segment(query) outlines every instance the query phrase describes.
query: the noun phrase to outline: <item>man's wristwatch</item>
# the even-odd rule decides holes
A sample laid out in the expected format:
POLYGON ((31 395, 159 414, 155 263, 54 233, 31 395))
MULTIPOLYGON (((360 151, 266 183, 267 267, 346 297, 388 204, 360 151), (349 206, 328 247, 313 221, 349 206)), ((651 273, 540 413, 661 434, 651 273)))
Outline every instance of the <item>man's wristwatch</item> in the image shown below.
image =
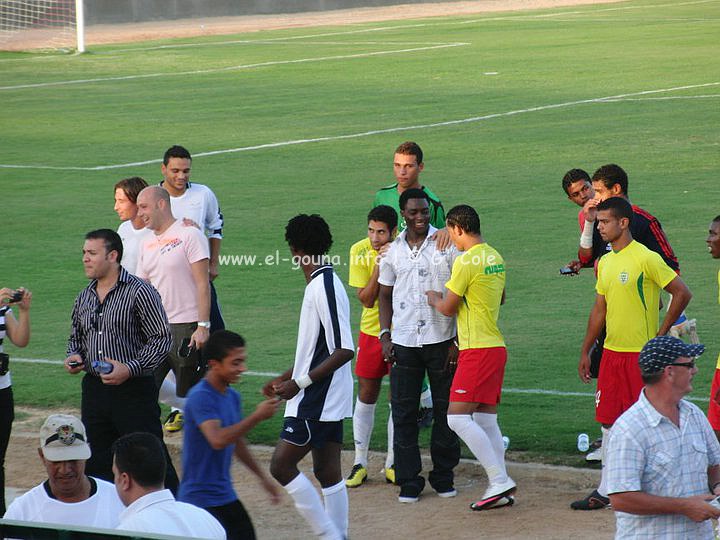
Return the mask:
POLYGON ((390 329, 386 328, 382 329, 381 329, 378 335, 378 339, 381 341, 384 334, 389 334, 391 333, 390 329))
POLYGON ((210 321, 199 321, 196 326, 205 328, 209 330, 211 326, 211 325, 210 321))

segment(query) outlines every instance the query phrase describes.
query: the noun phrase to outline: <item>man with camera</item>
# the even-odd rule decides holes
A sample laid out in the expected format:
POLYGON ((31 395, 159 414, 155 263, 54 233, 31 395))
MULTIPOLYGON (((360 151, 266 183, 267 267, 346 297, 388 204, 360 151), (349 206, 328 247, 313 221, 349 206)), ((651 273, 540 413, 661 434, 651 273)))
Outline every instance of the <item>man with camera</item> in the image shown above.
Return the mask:
MULTIPOLYGON (((111 447, 113 442, 122 435, 138 431, 151 433, 162 439, 157 387, 152 373, 170 349, 171 337, 168 322, 159 294, 153 287, 121 267, 123 248, 119 234, 107 228, 87 233, 83 249, 83 264, 90 283, 77 297, 72 314, 72 330, 68 343, 65 367, 71 375, 86 371, 82 384, 81 415, 87 430, 92 453, 87 465, 88 475, 113 481, 111 447)), ((174 491, 178 488, 178 478, 168 456, 166 486, 174 491)))
POLYGON ((14 405, 9 368, 9 357, 3 350, 3 342, 6 335, 11 343, 18 347, 24 347, 28 344, 30 336, 30 318, 29 313, 32 295, 30 291, 23 288, 16 290, 3 287, 0 291, 0 516, 4 515, 6 508, 4 494, 5 479, 4 468, 4 460, 9 441, 12 424, 14 417, 14 405), (18 310, 18 320, 14 316, 11 307, 14 304, 18 310))

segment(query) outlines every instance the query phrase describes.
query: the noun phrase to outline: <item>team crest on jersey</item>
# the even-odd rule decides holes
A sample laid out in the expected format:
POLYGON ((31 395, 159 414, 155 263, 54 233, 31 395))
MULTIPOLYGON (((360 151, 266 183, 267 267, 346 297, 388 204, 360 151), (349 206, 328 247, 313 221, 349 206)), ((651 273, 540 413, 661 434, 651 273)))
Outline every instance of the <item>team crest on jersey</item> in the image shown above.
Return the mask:
POLYGON ((61 425, 56 431, 58 437, 58 441, 67 446, 71 446, 76 440, 76 435, 74 429, 71 425, 61 425))
POLYGON ((627 283, 629 279, 629 274, 626 272, 624 271, 619 274, 619 279, 622 284, 623 284, 627 283))

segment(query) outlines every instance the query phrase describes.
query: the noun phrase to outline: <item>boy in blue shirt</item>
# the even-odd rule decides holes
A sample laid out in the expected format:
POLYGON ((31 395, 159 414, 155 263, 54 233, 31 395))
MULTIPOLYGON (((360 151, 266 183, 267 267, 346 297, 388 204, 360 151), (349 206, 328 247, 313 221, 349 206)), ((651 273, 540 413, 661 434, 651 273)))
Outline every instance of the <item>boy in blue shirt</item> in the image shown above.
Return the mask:
POLYGON ((202 349, 208 370, 204 378, 191 389, 186 402, 183 453, 183 478, 180 486, 178 500, 193 504, 210 512, 225 528, 228 539, 255 539, 255 533, 251 520, 233 488, 230 470, 233 453, 257 477, 273 503, 278 503, 280 495, 277 484, 261 469, 254 459, 247 446, 244 435, 260 422, 269 418, 277 411, 280 399, 269 399, 259 404, 253 413, 243 419, 241 397, 230 385, 237 382, 241 374, 247 370, 246 361, 247 356, 244 339, 236 333, 222 330, 212 334, 202 349))

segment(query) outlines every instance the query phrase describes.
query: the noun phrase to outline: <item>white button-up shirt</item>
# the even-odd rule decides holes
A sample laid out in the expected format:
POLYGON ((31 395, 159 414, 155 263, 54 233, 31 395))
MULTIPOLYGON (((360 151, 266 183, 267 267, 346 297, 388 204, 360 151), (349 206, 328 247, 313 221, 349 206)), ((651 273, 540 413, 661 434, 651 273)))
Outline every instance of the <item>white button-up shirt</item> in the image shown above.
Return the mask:
MULTIPOLYGON (((720 445, 706 417, 698 407, 682 399, 679 404, 679 427, 658 412, 647 399, 643 390, 638 401, 619 418, 611 429, 606 456, 609 493, 640 492, 663 497, 688 497, 696 495, 709 495, 708 476, 708 467, 720 464, 720 445)), ((697 524, 682 514, 642 515, 616 512, 616 539, 676 539, 711 540, 715 538, 710 519, 697 524)))
POLYGON ((190 504, 176 501, 170 491, 166 489, 147 494, 139 498, 129 505, 120 515, 120 522, 116 529, 130 531, 171 535, 189 538, 226 540, 226 532, 220 523, 207 511, 190 504))
POLYGON ((454 260, 457 256, 457 250, 452 246, 442 252, 437 250, 434 240, 429 239, 438 230, 431 226, 427 237, 419 248, 413 250, 406 241, 407 231, 403 231, 395 240, 381 261, 378 282, 382 285, 393 287, 392 302, 393 309, 392 326, 392 342, 405 347, 418 347, 447 341, 456 335, 456 324, 455 317, 446 317, 430 306, 425 292, 431 290, 445 292, 445 283, 449 280, 454 260))

